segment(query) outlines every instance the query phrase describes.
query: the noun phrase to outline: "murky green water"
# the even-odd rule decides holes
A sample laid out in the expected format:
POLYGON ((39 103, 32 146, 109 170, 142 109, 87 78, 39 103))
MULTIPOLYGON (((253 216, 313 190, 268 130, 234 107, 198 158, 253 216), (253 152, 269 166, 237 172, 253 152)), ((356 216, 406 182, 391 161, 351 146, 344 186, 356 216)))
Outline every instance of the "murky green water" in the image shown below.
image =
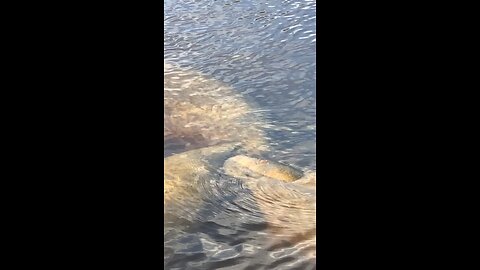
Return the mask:
MULTIPOLYGON (((241 153, 254 155, 288 164, 303 171, 316 171, 316 92, 316 20, 316 1, 262 1, 164 0, 164 58, 167 66, 164 72, 164 108, 164 134, 165 158, 189 150, 230 141, 250 142, 249 148, 241 153)), ((246 183, 224 173, 221 158, 215 158, 211 163, 206 161, 207 176, 193 179, 196 186, 187 192, 180 192, 165 204, 164 223, 164 264, 167 269, 313 269, 316 265, 316 190, 311 187, 306 188, 269 181, 246 183)))

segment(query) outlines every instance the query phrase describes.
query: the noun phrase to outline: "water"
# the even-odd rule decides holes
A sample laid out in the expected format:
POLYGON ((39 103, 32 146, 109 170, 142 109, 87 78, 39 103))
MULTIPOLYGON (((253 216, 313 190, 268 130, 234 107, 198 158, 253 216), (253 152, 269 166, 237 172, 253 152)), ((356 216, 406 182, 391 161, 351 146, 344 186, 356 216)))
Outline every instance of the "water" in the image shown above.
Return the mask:
MULTIPOLYGON (((249 142, 249 148, 240 153, 258 156, 288 164, 305 172, 316 170, 316 92, 316 20, 316 1, 262 1, 164 0, 164 58, 167 65, 164 75, 165 85, 164 146, 167 160, 185 151, 231 141, 249 142)), ((200 158, 198 163, 187 163, 173 159, 170 167, 196 166, 204 169, 189 176, 188 187, 178 188, 165 206, 164 219, 165 235, 164 264, 167 269, 314 269, 316 265, 316 219, 316 190, 311 186, 288 184, 272 181, 243 181, 225 173, 222 167, 224 157, 200 158)))

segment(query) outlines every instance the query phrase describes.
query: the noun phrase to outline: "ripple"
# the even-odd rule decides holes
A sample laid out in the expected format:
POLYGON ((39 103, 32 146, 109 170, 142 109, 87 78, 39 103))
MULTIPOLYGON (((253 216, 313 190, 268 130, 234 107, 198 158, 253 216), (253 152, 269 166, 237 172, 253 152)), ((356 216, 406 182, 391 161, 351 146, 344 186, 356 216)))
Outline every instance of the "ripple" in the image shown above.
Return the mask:
MULTIPOLYGON (((206 88, 218 94, 213 100, 215 105, 206 105, 202 109, 221 119, 234 119, 245 128, 236 128, 227 121, 205 120, 194 114, 176 115, 170 112, 164 115, 164 125, 171 129, 164 131, 164 157, 227 140, 219 130, 226 130, 228 135, 237 134, 239 138, 252 137, 259 126, 269 148, 262 156, 307 171, 316 169, 316 48, 316 0, 255 1, 251 0, 164 0, 164 60, 175 64, 176 68, 167 68, 164 73, 171 84, 165 85, 169 100, 164 100, 164 104, 187 99, 194 103, 202 98, 201 94, 206 88), (198 87, 199 91, 186 95, 181 89, 198 87), (201 77, 201 84, 192 85, 192 76, 201 77), (184 131, 196 128, 200 131, 195 136, 184 131), (187 119, 181 126, 173 122, 179 118, 187 119), (241 108, 234 112, 227 106, 241 108)), ((164 267, 170 269, 316 269, 316 191, 313 186, 267 180, 247 181, 233 178, 225 174, 219 165, 204 165, 205 177, 192 178, 190 183, 175 183, 175 196, 165 205, 164 220, 164 267)))

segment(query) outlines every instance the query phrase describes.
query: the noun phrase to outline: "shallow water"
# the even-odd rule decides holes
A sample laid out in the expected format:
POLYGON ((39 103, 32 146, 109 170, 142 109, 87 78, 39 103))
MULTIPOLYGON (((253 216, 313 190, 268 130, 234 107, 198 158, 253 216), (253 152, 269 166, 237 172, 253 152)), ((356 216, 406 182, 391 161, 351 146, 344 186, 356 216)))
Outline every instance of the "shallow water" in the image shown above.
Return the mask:
MULTIPOLYGON (((164 107, 172 99, 200 106, 207 104, 209 119, 190 112, 181 114, 177 112, 164 115, 164 125, 176 126, 175 119, 184 118, 191 122, 188 126, 191 130, 170 129, 164 133, 165 158, 187 150, 227 141, 258 139, 252 149, 267 147, 260 153, 251 153, 290 165, 303 171, 316 170, 316 93, 316 21, 316 1, 302 1, 186 0, 164 0, 164 60, 174 66, 165 73, 164 107), (195 127, 203 137, 188 133, 195 127), (208 130, 209 120, 216 128, 208 130), (204 136, 211 131, 221 133, 204 136)), ((312 187, 272 181, 243 181, 224 173, 222 166, 223 156, 205 164, 205 176, 190 179, 193 186, 177 193, 165 206, 164 219, 164 267, 169 269, 314 269, 316 265, 316 219, 316 190, 312 187)))

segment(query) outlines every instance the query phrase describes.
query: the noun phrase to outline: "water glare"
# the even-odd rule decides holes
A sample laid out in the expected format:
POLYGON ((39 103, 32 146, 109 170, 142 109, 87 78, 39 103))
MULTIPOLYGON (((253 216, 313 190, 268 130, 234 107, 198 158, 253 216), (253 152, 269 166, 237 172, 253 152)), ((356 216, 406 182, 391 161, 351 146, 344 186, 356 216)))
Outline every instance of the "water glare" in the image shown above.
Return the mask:
POLYGON ((164 185, 164 267, 170 269, 316 269, 316 92, 316 0, 164 0, 164 148, 164 185), (256 174, 253 170, 254 165, 263 166, 261 161, 245 168, 232 166, 227 161, 238 154, 288 165, 303 175, 299 180, 283 181, 276 176, 256 174))

